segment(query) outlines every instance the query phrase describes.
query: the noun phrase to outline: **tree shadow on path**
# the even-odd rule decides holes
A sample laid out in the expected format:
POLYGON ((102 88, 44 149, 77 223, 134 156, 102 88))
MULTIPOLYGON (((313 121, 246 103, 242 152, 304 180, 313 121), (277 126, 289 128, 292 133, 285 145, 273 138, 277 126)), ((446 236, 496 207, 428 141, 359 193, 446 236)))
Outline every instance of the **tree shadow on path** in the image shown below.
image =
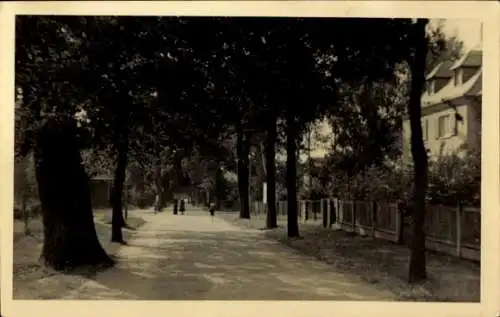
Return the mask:
POLYGON ((127 246, 125 252, 119 256, 117 267, 97 275, 79 291, 76 297, 80 299, 137 299, 160 300, 382 300, 394 300, 394 295, 367 283, 356 277, 333 272, 329 266, 314 259, 297 253, 263 237, 262 232, 255 230, 216 230, 204 231, 164 227, 143 232, 127 246))

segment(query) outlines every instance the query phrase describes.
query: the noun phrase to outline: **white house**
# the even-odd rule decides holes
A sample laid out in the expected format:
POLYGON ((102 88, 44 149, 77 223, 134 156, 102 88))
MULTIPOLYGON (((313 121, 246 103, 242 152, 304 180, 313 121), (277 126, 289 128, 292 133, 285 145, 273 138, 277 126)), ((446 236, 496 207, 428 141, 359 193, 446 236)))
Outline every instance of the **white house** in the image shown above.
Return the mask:
MULTIPOLYGON (((475 148, 480 147, 482 85, 482 50, 475 49, 467 52, 461 59, 454 62, 443 62, 436 66, 426 77, 426 90, 422 96, 422 114, 421 119, 424 141, 431 160, 441 154, 446 155, 454 152, 460 155, 468 148, 475 148)), ((402 143, 404 159, 411 159, 411 151, 410 142, 411 132, 409 119, 407 115, 403 119, 402 143)))

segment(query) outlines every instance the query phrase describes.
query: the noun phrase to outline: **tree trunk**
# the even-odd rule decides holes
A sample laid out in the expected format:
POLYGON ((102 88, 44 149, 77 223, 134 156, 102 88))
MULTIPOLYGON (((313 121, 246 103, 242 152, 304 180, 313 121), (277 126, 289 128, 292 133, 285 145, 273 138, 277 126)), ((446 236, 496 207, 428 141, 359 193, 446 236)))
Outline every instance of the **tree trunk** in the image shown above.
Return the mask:
POLYGON ((164 209, 167 205, 167 202, 171 201, 173 198, 172 190, 173 186, 171 179, 171 173, 167 172, 163 172, 162 175, 162 189, 161 202, 160 206, 164 209))
POLYGON ((277 226, 276 195, 276 176, 275 153, 275 149, 277 137, 277 129, 276 118, 274 117, 270 120, 267 132, 267 137, 265 149, 265 157, 267 192, 266 194, 267 198, 268 209, 266 221, 266 228, 271 229, 276 228, 277 226))
POLYGON ((405 243, 405 238, 404 240, 405 234, 405 221, 406 209, 408 208, 407 204, 406 204, 402 202, 398 202, 397 207, 397 212, 400 218, 399 227, 399 234, 397 238, 397 244, 402 245, 406 244, 405 243))
POLYGON ((124 243, 122 229, 126 224, 123 215, 123 193, 126 174, 126 170, 128 158, 128 138, 125 136, 119 143, 117 147, 117 161, 115 170, 114 181, 111 195, 112 215, 112 230, 111 241, 113 242, 124 243))
POLYGON ((57 270, 62 270, 84 265, 101 265, 110 266, 115 263, 106 253, 98 239, 94 224, 88 178, 84 168, 79 150, 75 123, 72 119, 65 122, 51 118, 42 125, 39 131, 35 148, 35 171, 43 217, 44 231, 44 241, 42 256, 46 265, 57 270))
POLYGON ((311 157, 312 146, 311 142, 312 130, 312 124, 308 129, 307 134, 308 132, 307 138, 307 142, 308 146, 307 150, 308 166, 308 176, 309 174, 308 183, 308 189, 309 187, 308 196, 310 196, 306 199, 314 199, 311 197, 313 186, 313 172, 312 174, 313 168, 313 163, 311 157))
POLYGON ((427 19, 418 19, 415 28, 415 40, 416 48, 414 58, 410 61, 411 77, 411 87, 408 111, 410 117, 411 133, 411 151, 414 163, 414 181, 415 186, 414 190, 413 231, 413 237, 409 270, 409 282, 411 283, 420 281, 426 279, 426 259, 425 236, 424 224, 425 222, 425 199, 427 188, 428 160, 427 155, 422 136, 421 117, 421 94, 423 90, 425 81, 425 72, 426 58, 428 47, 428 40, 426 36, 426 31, 427 19))
POLYGON ((249 192, 249 143, 248 136, 244 135, 241 124, 239 123, 237 133, 237 161, 238 184, 240 200, 240 218, 245 219, 250 219, 249 192))
POLYGON ((124 194, 124 221, 126 225, 126 219, 128 219, 128 207, 129 209, 128 202, 129 197, 128 189, 127 185, 125 185, 124 194))
POLYGON ((221 209, 221 202, 223 199, 224 194, 225 190, 223 187, 224 186, 223 181, 223 174, 222 170, 220 166, 218 166, 215 175, 215 201, 216 209, 219 210, 221 209))
POLYGON ((287 193, 288 210, 287 211, 287 227, 288 237, 299 237, 297 201, 297 190, 296 186, 297 180, 297 146, 296 142, 297 134, 297 125, 293 114, 289 113, 287 117, 286 128, 286 148, 287 152, 286 169, 287 193))
POLYGON ((164 198, 163 191, 163 187, 162 168, 161 163, 160 150, 158 146, 156 146, 156 154, 154 168, 154 181, 155 185, 156 193, 159 197, 158 205, 155 205, 154 208, 157 208, 159 212, 164 207, 163 204, 164 198))

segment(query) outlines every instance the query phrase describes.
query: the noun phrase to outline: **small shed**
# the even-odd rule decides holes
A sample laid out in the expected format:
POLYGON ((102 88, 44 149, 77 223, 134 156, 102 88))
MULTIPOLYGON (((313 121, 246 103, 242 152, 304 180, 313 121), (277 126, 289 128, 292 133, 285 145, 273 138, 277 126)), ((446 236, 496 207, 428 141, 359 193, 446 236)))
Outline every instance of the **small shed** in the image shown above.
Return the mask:
POLYGON ((112 185, 113 181, 113 177, 106 175, 96 175, 90 179, 89 186, 91 195, 92 203, 93 208, 108 208, 111 206, 110 201, 112 185))

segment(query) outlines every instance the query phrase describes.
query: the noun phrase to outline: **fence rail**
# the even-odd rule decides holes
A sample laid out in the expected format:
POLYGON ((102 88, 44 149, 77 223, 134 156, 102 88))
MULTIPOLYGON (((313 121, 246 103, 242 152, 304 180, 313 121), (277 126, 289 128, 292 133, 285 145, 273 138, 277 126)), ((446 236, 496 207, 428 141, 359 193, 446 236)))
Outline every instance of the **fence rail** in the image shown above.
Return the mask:
MULTIPOLYGON (((352 232, 365 236, 371 236, 390 241, 397 242, 401 233, 405 241, 411 240, 411 229, 408 223, 400 223, 405 221, 396 204, 364 201, 353 201, 334 199, 324 199, 320 200, 298 200, 298 216, 300 224, 310 223, 325 227, 352 232)), ((426 233, 426 249, 444 253, 462 258, 480 261, 481 212, 479 208, 464 206, 458 206, 454 207, 438 205, 427 205, 425 229, 426 233)), ((287 221, 287 201, 277 201, 277 213, 278 221, 287 221)), ((251 212, 255 215, 264 214, 268 211, 266 207, 261 201, 253 201, 251 205, 251 212)))

